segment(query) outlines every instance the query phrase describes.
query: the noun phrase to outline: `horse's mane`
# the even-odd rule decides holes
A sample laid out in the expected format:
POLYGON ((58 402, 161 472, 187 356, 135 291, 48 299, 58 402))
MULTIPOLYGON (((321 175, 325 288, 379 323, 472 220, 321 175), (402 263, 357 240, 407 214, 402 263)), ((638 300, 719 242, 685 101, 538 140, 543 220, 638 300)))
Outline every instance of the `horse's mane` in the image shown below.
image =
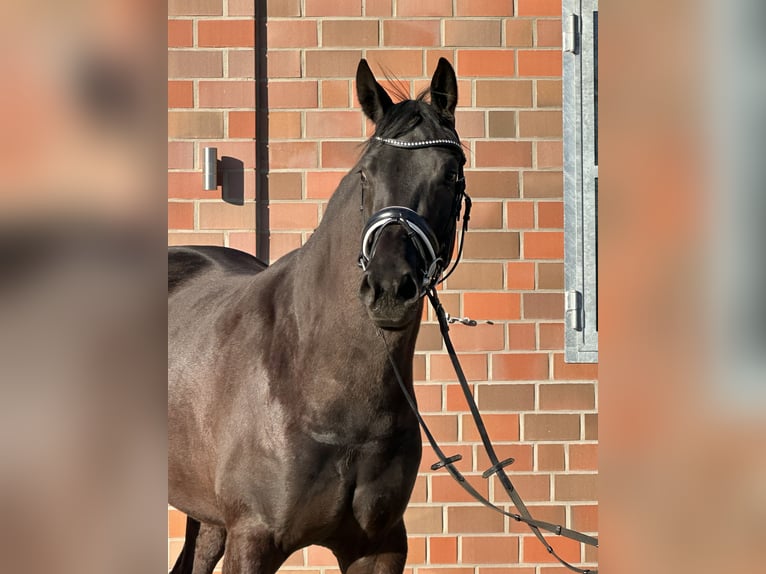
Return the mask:
POLYGON ((430 91, 427 89, 416 96, 416 99, 406 99, 395 104, 376 125, 374 136, 385 138, 398 138, 412 131, 424 122, 437 127, 437 132, 434 137, 457 139, 457 134, 449 121, 435 110, 429 103, 430 91))

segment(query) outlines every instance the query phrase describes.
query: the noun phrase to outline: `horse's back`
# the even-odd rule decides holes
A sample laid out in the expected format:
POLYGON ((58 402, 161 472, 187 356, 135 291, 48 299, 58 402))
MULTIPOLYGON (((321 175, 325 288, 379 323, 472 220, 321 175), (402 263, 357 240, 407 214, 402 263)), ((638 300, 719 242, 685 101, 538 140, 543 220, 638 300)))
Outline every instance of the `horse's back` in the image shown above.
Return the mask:
POLYGON ((266 268, 267 264, 261 260, 247 253, 235 249, 215 246, 183 246, 183 247, 168 247, 168 291, 169 295, 190 280, 201 275, 207 271, 216 270, 234 274, 255 274, 266 268))

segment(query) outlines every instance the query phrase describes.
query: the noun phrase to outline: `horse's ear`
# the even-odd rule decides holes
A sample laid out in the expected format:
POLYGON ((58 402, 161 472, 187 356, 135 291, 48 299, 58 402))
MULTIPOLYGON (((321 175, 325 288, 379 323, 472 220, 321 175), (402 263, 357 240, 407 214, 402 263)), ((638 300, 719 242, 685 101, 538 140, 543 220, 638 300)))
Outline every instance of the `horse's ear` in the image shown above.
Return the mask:
POLYGON ((356 76, 356 81, 357 97, 366 116, 376 124, 393 104, 393 102, 387 93, 380 84, 376 81, 372 72, 366 60, 361 58, 358 66, 356 76))
POLYGON ((437 67, 432 79, 430 88, 431 104, 445 117, 454 125, 454 114, 457 102, 458 94, 458 89, 456 76, 453 67, 444 57, 439 59, 437 67))

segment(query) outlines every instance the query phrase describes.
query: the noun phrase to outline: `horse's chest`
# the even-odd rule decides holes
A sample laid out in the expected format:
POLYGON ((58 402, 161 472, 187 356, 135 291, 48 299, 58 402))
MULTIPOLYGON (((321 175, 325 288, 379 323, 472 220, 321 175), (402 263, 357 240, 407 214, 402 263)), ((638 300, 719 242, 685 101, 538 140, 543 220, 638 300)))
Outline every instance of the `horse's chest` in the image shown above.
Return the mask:
POLYGON ((377 442, 361 446, 335 447, 320 444, 311 449, 302 460, 302 468, 288 490, 291 500, 289 516, 284 517, 290 525, 287 529, 293 538, 319 542, 345 536, 357 536, 372 537, 396 524, 401 518, 411 493, 420 459, 420 438, 406 433, 394 440, 377 442))
POLYGON ((357 476, 361 479, 356 482, 351 505, 351 510, 356 521, 364 531, 371 534, 386 529, 399 521, 407 505, 414 483, 420 456, 419 448, 417 454, 413 451, 410 456, 404 456, 394 459, 384 460, 384 466, 380 466, 381 458, 370 462, 366 467, 361 469, 357 476))

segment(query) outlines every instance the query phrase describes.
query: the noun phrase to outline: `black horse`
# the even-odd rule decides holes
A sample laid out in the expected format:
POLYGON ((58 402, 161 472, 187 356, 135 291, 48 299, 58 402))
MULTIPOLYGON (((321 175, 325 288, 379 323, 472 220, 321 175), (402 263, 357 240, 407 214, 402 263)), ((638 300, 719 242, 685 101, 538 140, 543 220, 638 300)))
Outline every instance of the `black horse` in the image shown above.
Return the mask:
POLYGON ((362 59, 356 75, 358 100, 376 128, 356 166, 345 176, 330 201, 322 222, 305 245, 269 266, 242 252, 216 247, 186 247, 169 249, 169 321, 168 471, 170 503, 188 515, 185 545, 172 572, 210 573, 225 551, 224 573, 273 573, 292 552, 314 543, 332 549, 343 572, 401 574, 408 548, 403 518, 421 458, 421 437, 417 422, 398 385, 392 364, 401 372, 406 386, 412 390, 412 360, 426 291, 432 290, 451 257, 464 186, 463 167, 465 160, 454 125, 457 85, 453 67, 441 58, 426 94, 394 104, 362 59))

